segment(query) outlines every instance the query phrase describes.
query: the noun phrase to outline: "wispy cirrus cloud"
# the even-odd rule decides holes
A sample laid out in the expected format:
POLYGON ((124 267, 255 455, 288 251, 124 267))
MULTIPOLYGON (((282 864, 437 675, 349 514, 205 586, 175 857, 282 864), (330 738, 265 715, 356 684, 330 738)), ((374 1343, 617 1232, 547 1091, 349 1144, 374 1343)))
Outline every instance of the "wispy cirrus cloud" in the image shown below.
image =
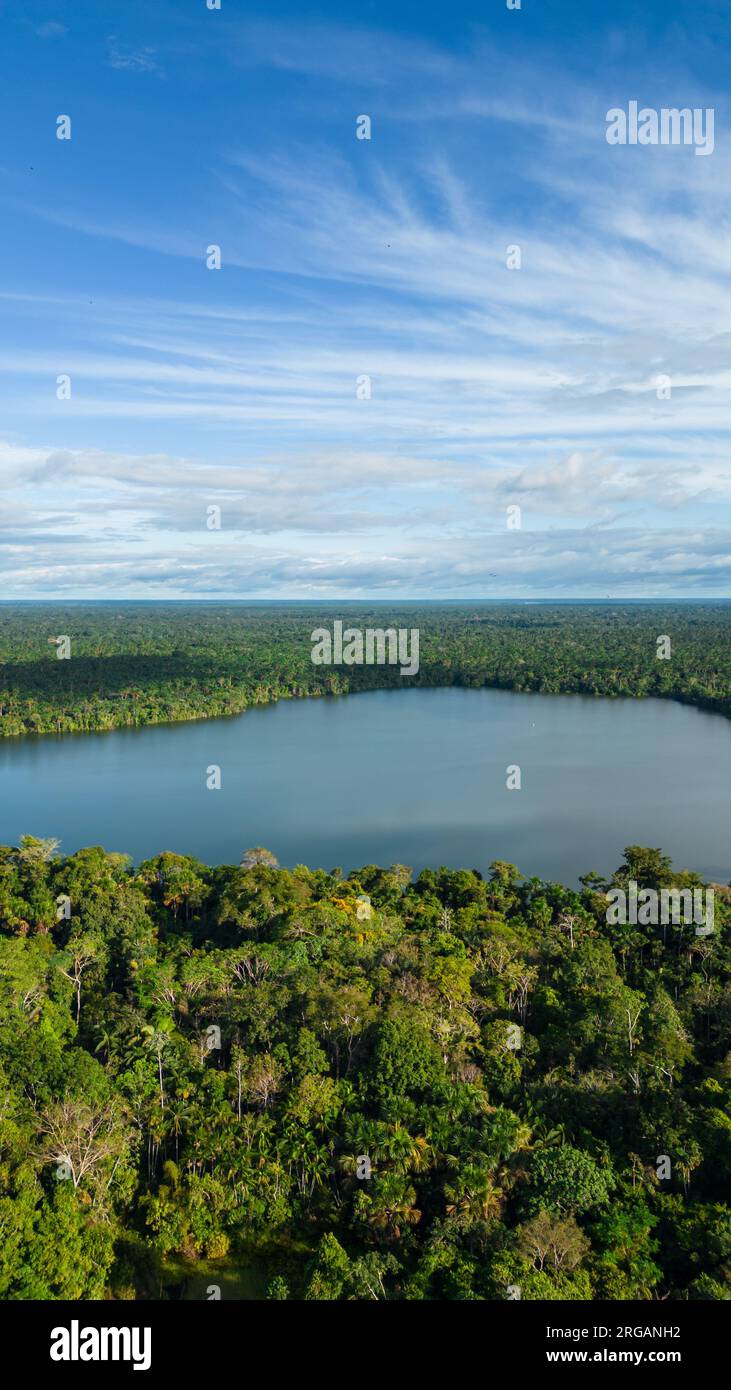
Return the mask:
POLYGON ((44 287, 36 271, 3 288, 8 336, 0 345, 0 395, 7 441, 0 449, 0 487, 20 530, 15 546, 4 532, 3 576, 12 591, 139 591, 147 583, 163 592, 335 592, 493 593, 728 592, 722 540, 731 518, 727 399, 731 380, 731 255, 722 228, 731 151, 721 120, 713 159, 694 160, 686 149, 611 149, 604 140, 604 114, 625 92, 666 93, 673 104, 713 102, 672 33, 648 48, 601 34, 594 59, 510 41, 493 26, 464 32, 448 48, 438 38, 355 25, 228 18, 218 27, 167 29, 133 26, 106 48, 126 132, 117 144, 108 128, 95 149, 89 117, 77 117, 59 183, 40 196, 20 167, 10 174, 4 195, 12 220, 43 244, 56 273, 44 287), (223 506, 223 532, 205 532, 206 504, 223 506), (166 82, 128 84, 123 72, 160 73, 164 56, 166 82), (355 118, 363 110, 373 117, 372 140, 356 141, 355 118), (506 507, 521 505, 522 532, 506 532, 506 507), (222 270, 205 269, 210 244, 221 246, 222 270), (60 536, 73 535, 81 552, 70 565, 60 536), (32 482, 36 522, 20 494, 32 482), (521 269, 509 269, 507 248, 518 246, 521 269), (68 399, 55 394, 62 373, 71 380, 68 399))
POLYGON ((56 21, 47 21, 35 27, 35 32, 37 36, 43 39, 49 39, 58 37, 62 37, 68 33, 67 26, 60 22, 56 21))
POLYGON ((111 67, 118 70, 136 72, 160 72, 155 49, 150 47, 136 48, 125 43, 115 36, 110 36, 108 40, 108 62, 111 67))

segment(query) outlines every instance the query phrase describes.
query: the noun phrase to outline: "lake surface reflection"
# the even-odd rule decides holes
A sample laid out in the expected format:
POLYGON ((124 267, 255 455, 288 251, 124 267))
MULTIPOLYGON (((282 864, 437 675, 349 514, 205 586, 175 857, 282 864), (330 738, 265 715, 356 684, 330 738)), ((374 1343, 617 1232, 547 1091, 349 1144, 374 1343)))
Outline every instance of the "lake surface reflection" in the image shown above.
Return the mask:
POLYGON ((64 853, 92 843, 132 854, 136 861, 168 848, 213 863, 237 862, 246 847, 265 844, 284 865, 350 869, 369 863, 469 867, 485 871, 493 858, 512 860, 525 873, 572 883, 591 868, 608 875, 620 862, 625 844, 659 846, 675 863, 725 883, 731 878, 728 807, 731 776, 731 721, 668 701, 595 699, 492 691, 410 689, 277 703, 230 718, 115 732, 0 741, 0 842, 15 844, 22 833, 60 837, 64 853), (221 767, 221 791, 206 790, 207 767, 221 767), (521 767, 521 790, 506 790, 508 765, 521 767))

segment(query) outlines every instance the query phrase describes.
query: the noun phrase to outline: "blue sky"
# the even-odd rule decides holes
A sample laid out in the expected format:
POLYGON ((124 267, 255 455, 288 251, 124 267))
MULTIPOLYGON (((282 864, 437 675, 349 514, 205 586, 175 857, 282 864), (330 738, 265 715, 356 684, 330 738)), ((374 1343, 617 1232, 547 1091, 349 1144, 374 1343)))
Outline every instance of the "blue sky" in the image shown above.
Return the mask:
POLYGON ((725 0, 582 3, 578 0, 425 4, 250 5, 231 0, 210 12, 204 0, 0 2, 4 49, 0 291, 0 596, 30 597, 720 597, 729 595, 731 312, 728 99, 731 12, 725 0), (632 100, 650 107, 713 107, 716 149, 704 158, 689 147, 609 147, 605 113, 632 100), (206 269, 208 245, 221 245, 222 270, 206 269), (58 115, 71 116, 72 140, 56 139, 58 115), (221 530, 206 529, 208 506, 221 507, 221 530), (371 140, 356 139, 356 118, 371 118, 371 140), (56 399, 59 375, 71 377, 71 399, 56 399), (521 247, 521 269, 506 268, 509 245, 521 247), (507 507, 519 505, 522 528, 507 529, 507 507), (357 399, 356 381, 370 377, 371 400, 357 399), (670 377, 671 398, 658 399, 657 377, 670 377))

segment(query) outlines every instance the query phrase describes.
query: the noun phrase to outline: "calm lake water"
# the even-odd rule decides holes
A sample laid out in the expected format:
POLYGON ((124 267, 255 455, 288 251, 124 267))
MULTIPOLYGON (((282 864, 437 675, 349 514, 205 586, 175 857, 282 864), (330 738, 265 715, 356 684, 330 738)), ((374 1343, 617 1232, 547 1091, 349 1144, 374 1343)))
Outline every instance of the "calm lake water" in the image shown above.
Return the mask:
POLYGON ((0 843, 16 843, 22 833, 59 837, 65 853, 93 843, 132 854, 136 861, 168 848, 213 863, 232 863, 251 845, 266 845, 284 865, 351 869, 368 863, 471 867, 484 871, 494 858, 511 860, 525 873, 573 883, 588 870, 610 873, 620 862, 625 844, 659 846, 676 864, 726 883, 730 879, 729 808, 731 777, 731 721, 671 702, 619 700, 449 689, 372 692, 344 697, 285 701, 231 718, 94 734, 0 741, 0 843), (212 763, 221 766, 222 790, 206 790, 206 768, 212 763), (522 789, 506 790, 507 765, 520 765, 522 789))

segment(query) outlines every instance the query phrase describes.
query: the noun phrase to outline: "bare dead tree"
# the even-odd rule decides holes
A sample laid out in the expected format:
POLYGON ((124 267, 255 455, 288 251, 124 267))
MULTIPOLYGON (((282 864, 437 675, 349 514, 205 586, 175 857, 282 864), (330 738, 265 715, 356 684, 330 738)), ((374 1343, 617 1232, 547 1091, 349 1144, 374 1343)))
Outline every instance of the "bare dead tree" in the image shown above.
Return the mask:
POLYGON ((103 1186, 108 1187, 131 1137, 132 1130, 120 1108, 113 1104, 97 1108, 83 1100, 67 1099, 47 1108, 41 1119, 40 1132, 43 1141, 36 1155, 43 1162, 65 1167, 75 1190, 83 1183, 102 1181, 104 1167, 112 1162, 112 1170, 103 1186))

